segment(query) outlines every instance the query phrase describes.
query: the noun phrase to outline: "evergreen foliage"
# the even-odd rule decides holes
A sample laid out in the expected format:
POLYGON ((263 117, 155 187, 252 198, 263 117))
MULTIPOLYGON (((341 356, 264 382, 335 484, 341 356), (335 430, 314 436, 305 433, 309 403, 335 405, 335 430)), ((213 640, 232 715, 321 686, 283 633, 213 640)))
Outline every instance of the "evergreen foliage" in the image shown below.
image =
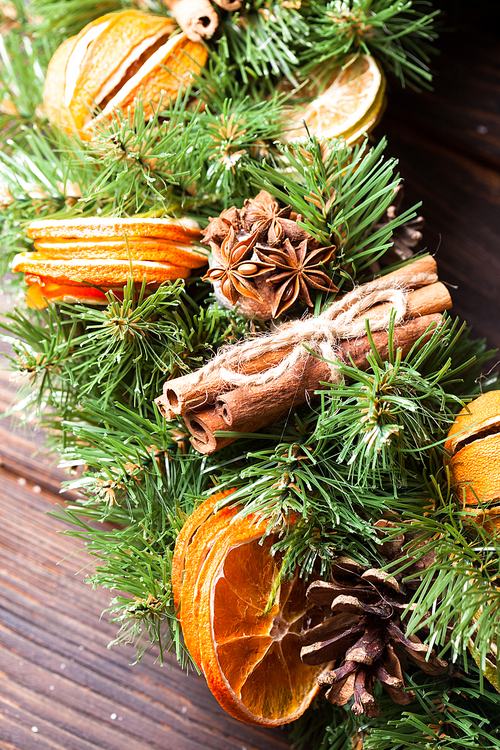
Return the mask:
MULTIPOLYGON (((460 323, 447 317, 428 340, 418 342, 405 357, 391 345, 389 362, 382 362, 374 346, 365 372, 350 364, 338 365, 345 382, 340 386, 325 385, 315 401, 290 411, 280 422, 204 458, 191 447, 183 424, 161 418, 153 403, 166 379, 197 370, 221 345, 270 328, 217 305, 209 285, 197 277, 161 287, 149 296, 128 280, 121 301, 109 291, 106 305, 58 304, 37 312, 20 308, 5 316, 0 325, 12 347, 11 368, 26 388, 16 409, 45 426, 70 475, 66 488, 78 492, 77 498, 57 511, 98 562, 88 582, 114 591, 108 613, 118 627, 116 641, 134 644, 138 658, 154 644, 160 660, 169 649, 188 666, 171 592, 170 569, 175 538, 191 511, 216 489, 236 488, 226 502, 242 505, 239 516, 257 512, 268 519, 270 531, 293 510, 300 520, 274 546, 286 552, 283 577, 298 567, 304 577, 317 570, 325 576, 340 553, 369 566, 386 565, 375 521, 390 518, 394 537, 406 534, 406 557, 391 564, 398 573, 433 550, 436 559, 424 571, 407 621, 410 630, 426 622, 432 644, 453 662, 448 674, 437 681, 409 666, 406 680, 418 697, 406 712, 378 694, 383 717, 367 720, 321 700, 293 725, 291 735, 298 750, 349 750, 360 737, 366 750, 498 748, 498 693, 483 677, 491 645, 498 641, 500 603, 498 593, 500 544, 486 529, 471 525, 443 467, 444 440, 457 411, 479 392, 480 372, 490 353, 460 323), (480 671, 467 653, 472 642, 480 671)), ((131 0, 33 0, 29 7, 15 0, 16 22, 0 39, 0 115, 5 141, 0 157, 1 182, 2 272, 8 269, 13 253, 32 248, 24 229, 33 219, 84 216, 192 216, 201 222, 265 189, 300 215, 300 225, 324 245, 336 244, 336 265, 329 270, 343 292, 372 277, 393 243, 394 231, 416 215, 416 205, 388 222, 385 215, 400 181, 396 160, 384 157, 385 141, 354 146, 312 138, 286 147, 278 144, 285 116, 286 95, 275 90, 282 76, 293 86, 317 64, 343 65, 351 54, 372 54, 404 84, 423 87, 431 81, 427 58, 436 35, 434 21, 438 11, 411 0, 249 1, 234 15, 219 10, 220 30, 208 44, 210 61, 191 87, 145 122, 140 100, 133 115, 119 111, 101 125, 90 143, 48 124, 40 106, 45 68, 58 43, 104 13, 136 6, 131 0)), ((157 14, 168 12, 158 0, 139 3, 157 14)), ((313 315, 320 314, 327 300, 317 292, 313 315)), ((495 387, 494 377, 481 386, 495 387)))

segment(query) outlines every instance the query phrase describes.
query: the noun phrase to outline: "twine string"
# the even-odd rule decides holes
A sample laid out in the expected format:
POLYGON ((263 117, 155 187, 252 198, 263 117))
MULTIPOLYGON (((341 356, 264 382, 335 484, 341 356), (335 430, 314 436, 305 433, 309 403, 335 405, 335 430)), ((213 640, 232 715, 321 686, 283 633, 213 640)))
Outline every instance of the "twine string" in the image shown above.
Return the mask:
MULTIPOLYGON (((391 303, 390 307, 370 321, 370 331, 387 330, 393 314, 395 326, 401 323, 407 313, 407 297, 410 290, 402 284, 395 284, 393 279, 381 277, 367 287, 358 286, 339 300, 334 302, 319 316, 284 323, 274 332, 250 339, 243 343, 224 347, 217 356, 194 375, 194 386, 217 370, 221 380, 231 387, 262 385, 278 378, 312 352, 330 363, 331 382, 340 382, 341 377, 336 366, 338 347, 341 339, 352 339, 366 335, 365 317, 364 313, 379 303, 391 303), (259 360, 269 353, 292 348, 279 364, 259 373, 244 374, 244 366, 259 360)), ((412 288, 416 285, 413 277, 412 288)))

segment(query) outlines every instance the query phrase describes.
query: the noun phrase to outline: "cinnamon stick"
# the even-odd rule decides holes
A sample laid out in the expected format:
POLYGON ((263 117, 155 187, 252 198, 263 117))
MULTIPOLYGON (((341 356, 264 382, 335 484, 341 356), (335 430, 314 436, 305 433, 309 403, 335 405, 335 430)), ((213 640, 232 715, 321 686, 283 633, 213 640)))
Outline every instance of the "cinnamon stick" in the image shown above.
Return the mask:
MULTIPOLYGON (((440 282, 438 282, 422 287, 408 294, 407 299, 407 313, 405 319, 411 319, 417 317, 445 311, 452 307, 452 301, 450 293, 444 284, 440 282)), ((371 325, 377 324, 377 320, 384 319, 390 311, 391 307, 391 303, 383 303, 375 306, 370 310, 364 314, 364 318, 369 320, 371 325)))
MULTIPOLYGON (((409 294, 409 317, 443 311, 451 306, 451 299, 444 285, 435 286, 438 279, 436 261, 430 256, 425 256, 385 276, 396 283, 419 290, 409 294), (433 292, 424 292, 427 285, 433 292), (429 304, 428 294, 433 303, 429 304)), ((178 415, 190 410, 212 403, 219 394, 228 388, 217 372, 201 380, 198 372, 165 382, 162 395, 156 401, 159 409, 163 409, 167 413, 178 415)), ((267 353, 259 360, 240 364, 240 372, 244 374, 253 374, 261 372, 278 364, 290 353, 292 347, 267 353)), ((388 305, 379 305, 364 316, 371 320, 387 311, 388 305)), ((369 282, 363 286, 369 289, 375 282, 369 282)))
POLYGON ((185 424, 191 435, 190 441, 195 448, 202 454, 210 454, 234 442, 237 438, 233 437, 215 436, 214 432, 221 430, 227 429, 227 425, 222 417, 216 411, 213 405, 209 405, 197 410, 198 411, 191 410, 185 413, 183 417, 185 424))
MULTIPOLYGON (((227 387, 217 372, 212 375, 199 381, 199 376, 197 372, 165 382, 163 388, 163 394, 156 399, 157 407, 176 416, 187 412, 185 411, 196 409, 214 402, 217 395, 227 387)), ((277 351, 269 352, 259 360, 242 364, 240 371, 244 374, 256 374, 268 369, 280 363, 285 355, 290 353, 293 347, 277 351)))
MULTIPOLYGON (((233 442, 237 438, 220 436, 216 437, 213 433, 230 427, 231 431, 247 433, 257 431, 280 419, 291 409, 313 398, 315 392, 321 388, 321 383, 330 380, 330 367, 326 362, 311 355, 298 362, 289 372, 277 379, 261 386, 242 386, 219 396, 214 406, 208 406, 196 411, 189 411, 183 418, 192 436, 191 442, 196 449, 205 454, 210 454, 233 442)), ((394 347, 401 349, 404 357, 419 338, 425 334, 424 342, 430 337, 442 318, 438 313, 412 320, 394 329, 393 339, 394 347)), ((368 365, 367 355, 372 351, 368 336, 354 340, 342 341, 340 345, 339 359, 347 363, 352 362, 361 369, 366 369, 368 365)), ((389 353, 389 334, 385 331, 372 333, 372 338, 382 359, 387 361, 389 353)))
POLYGON ((242 4, 242 0, 214 0, 218 6, 227 11, 234 11, 240 8, 242 4))
POLYGON ((167 6, 181 28, 189 39, 194 42, 198 42, 212 37, 218 25, 218 17, 216 12, 208 0, 165 0, 167 6))

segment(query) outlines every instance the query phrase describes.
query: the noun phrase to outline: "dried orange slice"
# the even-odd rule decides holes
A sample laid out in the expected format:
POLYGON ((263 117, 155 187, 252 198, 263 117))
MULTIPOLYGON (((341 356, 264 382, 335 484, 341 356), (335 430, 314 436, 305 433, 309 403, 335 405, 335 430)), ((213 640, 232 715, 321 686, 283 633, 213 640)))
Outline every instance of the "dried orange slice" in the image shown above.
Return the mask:
POLYGON ((13 272, 22 272, 47 277, 54 281, 70 282, 74 281, 85 282, 96 285, 115 286, 126 283, 131 274, 135 281, 158 284, 170 280, 188 278, 190 269, 161 262, 134 260, 118 260, 108 261, 97 259, 52 260, 39 257, 39 253, 33 253, 21 253, 15 256, 12 266, 13 272))
POLYGON ((185 565, 181 592, 179 617, 184 636, 185 644, 196 664, 201 667, 201 654, 197 628, 192 628, 191 624, 198 621, 200 588, 205 578, 205 565, 210 551, 217 538, 227 531, 228 524, 241 507, 224 507, 218 512, 210 516, 200 527, 196 533, 190 546, 185 565))
POLYGON ((183 629, 186 638, 192 642, 198 640, 201 656, 201 665, 211 691, 226 711, 240 720, 259 725, 275 726, 293 721, 303 713, 319 690, 316 679, 326 668, 306 665, 300 659, 300 634, 307 621, 318 614, 318 608, 307 601, 305 594, 307 583, 296 575, 292 580, 279 583, 280 556, 271 555, 271 549, 278 537, 274 534, 265 536, 268 523, 250 516, 226 526, 215 539, 201 568, 196 589, 196 611, 191 618, 183 611, 183 629))
POLYGON ((141 237, 151 237, 165 239, 177 242, 187 242, 200 239, 201 231, 197 222, 187 218, 178 219, 167 217, 159 219, 145 218, 110 218, 89 217, 61 220, 40 220, 31 222, 27 228, 28 237, 33 239, 44 238, 50 239, 61 238, 67 239, 76 238, 93 238, 102 239, 106 238, 141 237))
MULTIPOLYGON (((87 285, 79 284, 62 284, 38 277, 35 277, 29 281, 30 284, 25 294, 28 307, 40 310, 45 308, 49 302, 58 302, 73 303, 77 302, 89 304, 107 305, 108 301, 104 292, 99 289, 87 285)), ((112 290, 119 299, 123 297, 123 288, 115 290, 112 290)))
POLYGON ((177 537, 172 561, 171 572, 171 579, 174 602, 177 609, 179 606, 184 570, 187 556, 195 535, 202 524, 215 514, 215 508, 218 503, 226 497, 233 493, 235 489, 228 489, 210 496, 194 511, 190 514, 177 537))
POLYGON ((298 92, 301 97, 315 97, 308 105, 297 104, 290 118, 295 123, 285 135, 286 140, 293 140, 305 136, 304 121, 310 133, 319 137, 330 138, 344 137, 348 143, 358 139, 361 133, 369 131, 377 122, 383 109, 385 86, 385 78, 379 65, 373 57, 366 55, 352 56, 340 67, 334 68, 325 81, 323 70, 312 75, 310 83, 298 92))
POLYGON ((207 255, 188 244, 155 238, 131 238, 126 240, 114 239, 99 239, 62 239, 50 240, 40 239, 35 241, 35 249, 46 258, 67 259, 89 258, 114 259, 124 260, 130 258, 134 260, 158 260, 189 268, 200 268, 208 262, 207 255))
POLYGON ((127 10, 120 13, 107 14, 87 25, 78 35, 67 40, 59 47, 49 64, 44 91, 44 105, 50 120, 67 130, 77 132, 88 138, 96 114, 102 110, 105 118, 116 107, 133 107, 135 97, 142 93, 145 117, 151 116, 155 104, 175 99, 181 86, 189 82, 205 63, 207 54, 203 45, 188 40, 184 34, 174 34, 176 25, 172 19, 150 15, 137 10, 127 10))

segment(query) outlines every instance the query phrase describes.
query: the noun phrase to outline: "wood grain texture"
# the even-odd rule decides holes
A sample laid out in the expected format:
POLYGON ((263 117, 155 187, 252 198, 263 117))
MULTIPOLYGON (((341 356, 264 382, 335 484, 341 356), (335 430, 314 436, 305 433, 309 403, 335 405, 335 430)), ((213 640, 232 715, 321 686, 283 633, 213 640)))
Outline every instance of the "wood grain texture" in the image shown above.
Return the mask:
POLYGON ((186 675, 175 663, 169 661, 162 667, 154 663, 154 655, 146 655, 139 665, 131 666, 132 652, 125 648, 106 649, 115 634, 115 627, 99 617, 110 599, 107 591, 94 591, 83 583, 85 572, 92 561, 78 541, 61 533, 67 525, 49 514, 62 499, 53 489, 42 485, 45 476, 61 479, 61 473, 37 460, 37 467, 30 477, 16 474, 15 468, 22 459, 22 452, 31 448, 29 439, 12 435, 0 422, 0 451, 3 461, 0 472, 0 671, 3 676, 0 703, 0 747, 27 750, 38 748, 65 750, 166 750, 200 750, 207 747, 216 750, 283 750, 289 746, 284 731, 249 727, 229 717, 210 694, 203 679, 195 674, 186 675), (10 461, 11 439, 18 448, 13 470, 10 461))
POLYGON ((497 33, 500 26, 500 4, 494 0, 479 0, 473 3, 457 0, 443 0, 435 3, 447 11, 442 24, 455 32, 443 33, 438 43, 441 53, 433 62, 435 91, 418 93, 393 87, 389 92, 389 102, 384 118, 374 134, 374 138, 388 137, 388 153, 398 159, 401 173, 405 180, 405 208, 422 200, 421 214, 427 219, 424 237, 426 248, 436 256, 440 280, 451 285, 455 314, 468 321, 477 337, 486 337, 491 347, 500 348, 500 46, 497 33))

